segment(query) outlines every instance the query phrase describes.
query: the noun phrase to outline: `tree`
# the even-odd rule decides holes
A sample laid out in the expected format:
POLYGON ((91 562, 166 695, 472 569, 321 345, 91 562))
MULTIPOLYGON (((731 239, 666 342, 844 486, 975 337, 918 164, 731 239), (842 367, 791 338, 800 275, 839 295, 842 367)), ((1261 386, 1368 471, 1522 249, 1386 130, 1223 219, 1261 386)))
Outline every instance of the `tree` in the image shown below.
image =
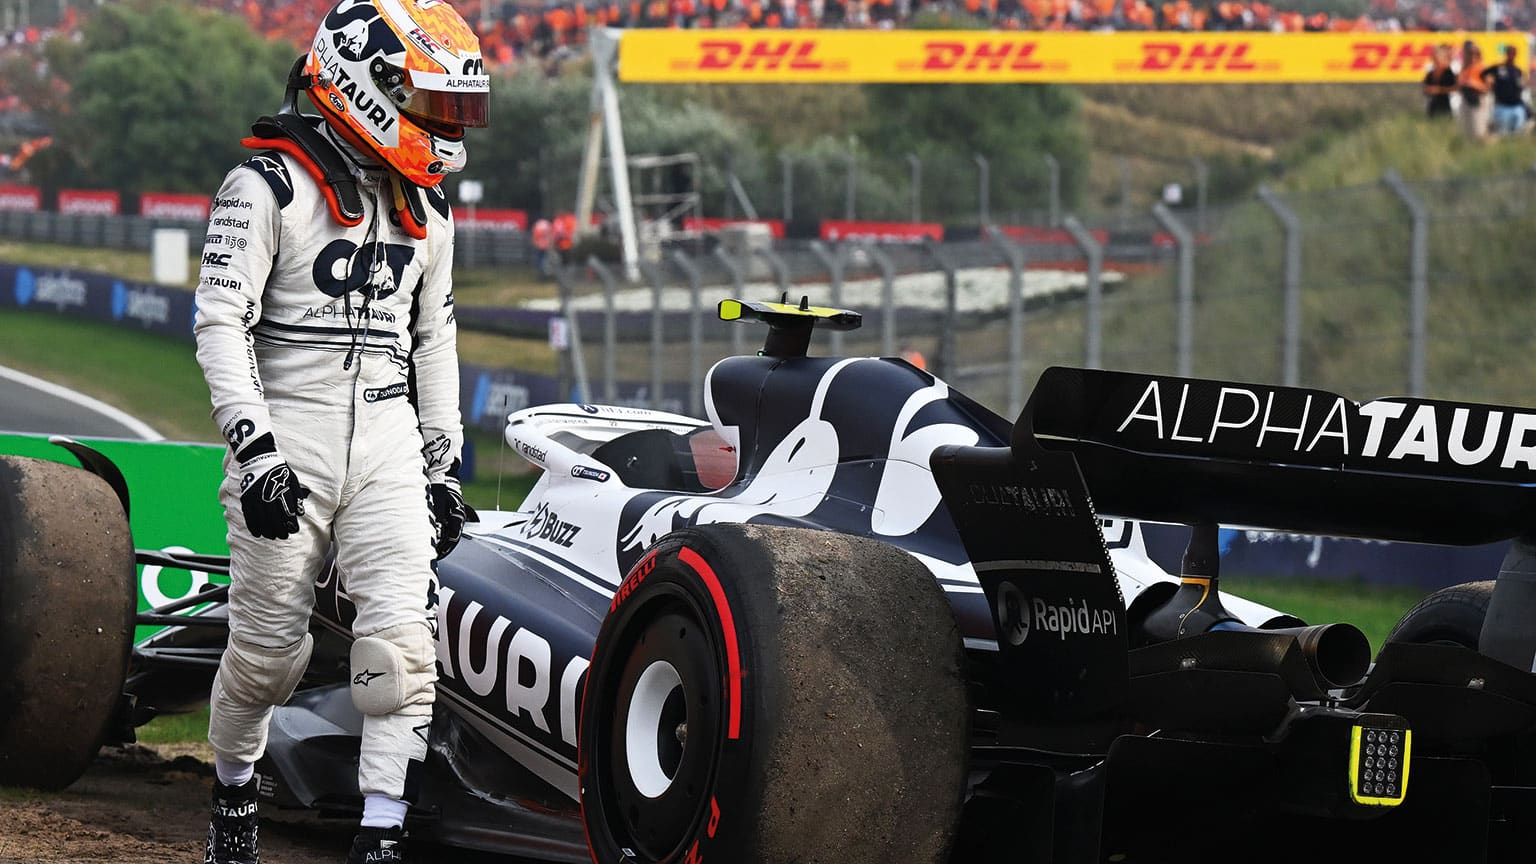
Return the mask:
POLYGON ((289 45, 266 42, 241 19, 176 0, 132 0, 100 6, 88 20, 78 43, 55 39, 47 47, 47 75, 31 77, 23 95, 52 130, 54 145, 33 163, 33 174, 44 186, 108 188, 131 194, 146 191, 212 192, 244 153, 239 143, 256 117, 276 111, 289 67, 298 54, 289 45))
POLYGON ((990 162, 991 208, 995 222, 1046 209, 1048 176, 1045 155, 1051 155, 1061 164, 1062 200, 1070 208, 1078 199, 1085 177, 1088 148, 1076 93, 1062 86, 1003 84, 930 84, 926 85, 872 85, 866 88, 869 111, 859 142, 884 164, 897 164, 912 152, 923 161, 924 209, 939 214, 975 213, 978 169, 972 157, 979 154, 990 162))

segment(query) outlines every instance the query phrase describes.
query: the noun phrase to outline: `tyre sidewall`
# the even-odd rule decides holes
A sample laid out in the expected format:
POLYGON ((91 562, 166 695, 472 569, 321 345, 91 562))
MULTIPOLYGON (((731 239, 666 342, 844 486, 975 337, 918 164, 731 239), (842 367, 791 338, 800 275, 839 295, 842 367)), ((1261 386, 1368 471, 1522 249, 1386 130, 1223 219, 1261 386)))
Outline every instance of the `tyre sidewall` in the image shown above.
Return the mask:
MULTIPOLYGON (((665 538, 625 576, 598 636, 583 703, 580 743, 579 781, 589 844, 595 861, 655 862, 724 860, 721 850, 740 849, 748 840, 755 799, 753 746, 760 713, 757 707, 766 681, 745 682, 745 664, 755 655, 755 635, 741 625, 742 587, 755 580, 741 578, 729 557, 707 535, 687 530, 665 538), (606 752, 605 737, 618 717, 598 718, 595 714, 617 696, 618 672, 628 656, 611 647, 616 639, 626 640, 643 627, 643 617, 659 597, 682 594, 700 615, 713 645, 719 685, 710 691, 718 695, 719 724, 713 732, 714 767, 685 841, 666 857, 654 859, 628 856, 609 832, 591 828, 615 818, 589 755, 606 752)), ((756 674, 767 671, 754 665, 756 674)))

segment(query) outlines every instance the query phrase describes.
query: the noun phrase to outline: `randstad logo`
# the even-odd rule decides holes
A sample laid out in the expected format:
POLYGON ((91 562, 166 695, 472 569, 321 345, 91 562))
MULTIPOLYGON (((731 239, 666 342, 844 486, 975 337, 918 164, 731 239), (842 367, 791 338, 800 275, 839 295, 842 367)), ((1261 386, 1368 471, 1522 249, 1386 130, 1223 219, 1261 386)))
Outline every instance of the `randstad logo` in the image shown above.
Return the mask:
POLYGON ((114 320, 121 320, 126 312, 128 304, 128 293, 125 285, 120 281, 115 281, 112 286, 111 293, 111 310, 114 320))
POLYGON ((19 268, 16 274, 14 293, 18 306, 25 307, 30 303, 35 294, 35 279, 31 271, 26 268, 19 268))

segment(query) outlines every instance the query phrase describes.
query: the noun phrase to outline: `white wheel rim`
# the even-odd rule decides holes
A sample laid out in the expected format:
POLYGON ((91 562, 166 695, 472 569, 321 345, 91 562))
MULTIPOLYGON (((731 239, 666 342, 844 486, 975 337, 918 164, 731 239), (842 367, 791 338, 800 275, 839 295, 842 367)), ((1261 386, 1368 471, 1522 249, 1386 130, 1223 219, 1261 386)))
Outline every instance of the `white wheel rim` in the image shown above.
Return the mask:
POLYGON ((666 660, 657 660, 647 667, 638 679, 630 702, 625 731, 625 744, 628 771, 635 788, 648 799, 659 798, 671 786, 672 778, 662 769, 659 740, 663 709, 672 692, 682 686, 679 672, 666 660))

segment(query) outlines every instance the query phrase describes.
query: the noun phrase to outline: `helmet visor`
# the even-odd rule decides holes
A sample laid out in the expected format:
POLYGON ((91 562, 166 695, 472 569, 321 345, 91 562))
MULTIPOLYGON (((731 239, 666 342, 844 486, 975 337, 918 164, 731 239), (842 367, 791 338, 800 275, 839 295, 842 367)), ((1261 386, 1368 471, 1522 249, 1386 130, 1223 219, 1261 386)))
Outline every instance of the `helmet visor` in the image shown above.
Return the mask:
POLYGON ((407 71, 405 85, 400 90, 398 103, 401 110, 416 117, 440 123, 469 127, 484 127, 488 125, 489 94, 489 79, 485 76, 459 76, 407 71))

